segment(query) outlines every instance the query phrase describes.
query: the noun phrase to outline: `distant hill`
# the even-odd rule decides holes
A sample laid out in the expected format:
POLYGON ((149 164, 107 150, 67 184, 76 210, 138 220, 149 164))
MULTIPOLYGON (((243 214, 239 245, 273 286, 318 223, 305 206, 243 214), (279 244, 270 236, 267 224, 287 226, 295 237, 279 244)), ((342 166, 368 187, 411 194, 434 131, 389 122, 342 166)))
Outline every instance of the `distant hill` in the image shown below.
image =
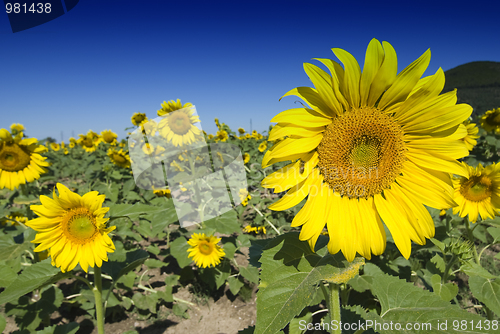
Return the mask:
POLYGON ((500 107, 500 62, 482 61, 477 61, 464 64, 456 67, 445 72, 445 85, 443 93, 457 88, 458 103, 469 103, 474 109, 473 115, 481 115, 486 111, 491 109, 500 107))

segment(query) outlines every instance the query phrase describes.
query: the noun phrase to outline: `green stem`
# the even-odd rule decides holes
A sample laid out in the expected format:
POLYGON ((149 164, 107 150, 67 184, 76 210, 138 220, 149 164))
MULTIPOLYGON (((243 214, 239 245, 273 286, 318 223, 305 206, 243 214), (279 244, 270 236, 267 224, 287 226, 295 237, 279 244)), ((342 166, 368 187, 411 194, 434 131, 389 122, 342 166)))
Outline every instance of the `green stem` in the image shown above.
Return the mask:
MULTIPOLYGON (((445 270, 442 277, 442 284, 445 284, 447 281, 450 274, 449 274, 452 267, 455 264, 456 260, 457 259, 455 254, 453 254, 451 259, 450 260, 447 264, 445 268, 445 270)), ((446 258, 444 253, 442 257, 446 258)))
POLYGON ((336 330, 334 330, 332 325, 331 332, 333 334, 341 334, 342 332, 340 327, 341 319, 340 297, 339 294, 339 285, 333 283, 329 283, 329 301, 328 305, 330 313, 330 322, 335 320, 338 325, 336 330))
POLYGON ((102 292, 102 287, 101 268, 96 265, 94 269, 94 286, 93 290, 95 299, 96 315, 98 334, 104 334, 104 315, 103 311, 102 292))

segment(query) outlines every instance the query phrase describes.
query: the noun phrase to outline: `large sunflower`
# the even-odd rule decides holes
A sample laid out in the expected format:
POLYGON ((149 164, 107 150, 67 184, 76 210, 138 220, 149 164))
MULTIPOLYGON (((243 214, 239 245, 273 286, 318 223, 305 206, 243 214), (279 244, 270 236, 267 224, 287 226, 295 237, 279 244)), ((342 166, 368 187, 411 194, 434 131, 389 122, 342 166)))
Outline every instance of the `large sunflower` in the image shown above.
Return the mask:
POLYGON ((50 166, 46 159, 39 154, 48 150, 42 145, 37 144, 37 139, 33 138, 23 138, 23 133, 19 132, 13 137, 9 131, 5 129, 0 129, 0 189, 6 188, 13 190, 22 184, 33 181, 40 178, 40 175, 48 172, 44 167, 50 166))
POLYGON ((463 163, 466 175, 462 177, 453 178, 453 182, 455 190, 454 195, 454 199, 458 205, 452 209, 454 214, 459 213, 461 218, 468 215, 471 222, 476 223, 479 214, 483 220, 487 218, 494 218, 498 213, 500 209, 500 164, 494 164, 484 167, 480 164, 475 168, 463 163))
POLYGON ((57 196, 54 189, 53 199, 46 196, 40 196, 42 205, 34 205, 30 207, 39 217, 27 222, 26 225, 38 232, 35 238, 32 242, 41 244, 36 247, 35 251, 40 252, 48 249, 54 266, 60 267, 62 272, 71 271, 78 263, 86 273, 89 267, 102 267, 102 261, 108 261, 107 252, 114 252, 115 247, 108 235, 116 226, 106 228, 106 223, 109 218, 104 218, 105 213, 110 209, 102 207, 105 197, 96 191, 89 192, 82 196, 72 192, 62 184, 58 183, 57 188, 60 196, 57 196))
POLYGON ((159 123, 158 128, 160 134, 176 147, 188 145, 201 140, 203 138, 201 130, 193 124, 200 122, 199 116, 194 115, 195 111, 191 103, 182 104, 179 99, 177 102, 171 101, 162 103, 162 109, 158 110, 158 115, 162 117, 159 123))
POLYGON ((103 130, 101 133, 101 137, 103 141, 104 142, 112 145, 116 145, 117 143, 117 134, 110 130, 103 130))
POLYGON ((300 240, 307 240, 312 249, 326 224, 330 238, 328 245, 329 252, 333 254, 341 250, 348 261, 352 261, 357 253, 368 259, 383 252, 387 242, 382 220, 390 231, 397 247, 405 258, 409 258, 411 251, 411 240, 421 245, 435 234, 433 220, 424 205, 440 209, 456 206, 449 173, 464 175, 463 167, 455 160, 469 154, 463 140, 465 127, 460 125, 472 113, 472 107, 464 104, 456 105, 456 91, 439 95, 444 86, 445 78, 441 68, 433 75, 420 79, 430 60, 429 50, 397 75, 397 56, 390 43, 373 40, 368 44, 363 72, 352 55, 341 49, 331 49, 345 67, 329 59, 319 59, 330 71, 330 75, 315 65, 305 63, 304 67, 315 88, 303 87, 293 89, 284 96, 295 95, 306 101, 309 107, 286 110, 270 120, 278 123, 270 133, 269 142, 287 135, 266 152, 262 162, 263 167, 282 161, 292 160, 293 162, 265 178, 261 184, 278 192, 289 191, 283 197, 268 208, 275 210, 284 210, 296 205, 307 197, 307 201, 293 220, 292 226, 302 226, 300 240))
POLYGON ((225 254, 224 250, 217 244, 221 239, 214 236, 206 236, 205 233, 193 233, 193 234, 187 243, 192 247, 188 249, 188 257, 192 258, 198 267, 207 268, 205 267, 215 266, 219 264, 221 259, 225 254))

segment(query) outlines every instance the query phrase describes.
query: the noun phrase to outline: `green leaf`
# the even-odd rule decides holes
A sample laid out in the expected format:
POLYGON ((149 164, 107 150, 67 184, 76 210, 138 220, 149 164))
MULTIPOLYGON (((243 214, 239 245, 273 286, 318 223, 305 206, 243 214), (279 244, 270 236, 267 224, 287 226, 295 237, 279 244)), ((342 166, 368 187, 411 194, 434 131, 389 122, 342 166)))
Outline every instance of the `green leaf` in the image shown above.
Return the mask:
POLYGON ((229 210, 221 215, 204 222, 206 227, 215 229, 218 232, 222 234, 231 234, 235 232, 239 232, 241 227, 238 220, 235 210, 229 210))
POLYGON ((164 262, 156 259, 147 259, 144 264, 149 268, 160 268, 168 265, 164 262))
POLYGON ((371 326, 367 327, 374 329, 379 333, 388 334, 415 333, 438 334, 449 333, 447 334, 468 333, 494 333, 498 330, 485 331, 487 330, 479 331, 475 328, 471 328, 471 322, 475 326, 480 322, 484 323, 485 319, 478 315, 470 313, 461 309, 458 305, 453 305, 446 301, 436 294, 422 289, 396 277, 385 274, 374 276, 372 288, 372 292, 378 299, 381 306, 380 315, 372 311, 367 313, 360 313, 363 318, 371 321, 371 326), (420 325, 420 331, 414 330, 408 330, 404 327, 409 323, 420 325), (385 327, 380 331, 380 327, 374 328, 375 321, 385 327), (465 329, 459 325, 463 322, 467 324, 465 329), (387 326, 392 322, 394 326, 387 326))
POLYGON ((474 262, 469 262, 461 266, 460 270, 467 274, 469 276, 479 276, 488 279, 494 279, 497 277, 490 273, 485 269, 481 266, 474 262))
POLYGON ((141 293, 135 293, 132 298, 133 301, 135 306, 140 309, 144 310, 148 310, 152 313, 156 314, 156 306, 158 301, 158 297, 157 293, 152 293, 148 295, 145 295, 141 293))
POLYGON ((114 282, 122 276, 133 270, 138 266, 142 264, 145 260, 149 258, 149 254, 145 251, 141 249, 137 249, 126 253, 126 257, 125 261, 113 261, 103 262, 102 268, 103 272, 104 272, 112 277, 114 282))
POLYGON ((55 325, 48 327, 47 327, 42 330, 36 332, 36 334, 74 334, 78 331, 79 327, 79 323, 72 322, 64 325, 58 325, 60 326, 55 325))
POLYGON ((304 324, 312 323, 313 318, 312 317, 312 313, 310 312, 301 312, 305 315, 298 317, 297 317, 291 320, 289 327, 289 334, 302 334, 306 332, 307 330, 303 324, 306 323, 304 324))
POLYGON ((17 273, 8 266, 1 264, 0 265, 0 287, 5 287, 12 283, 17 277, 17 273))
POLYGON ((230 274, 231 270, 231 266, 228 261, 223 261, 216 267, 217 269, 215 276, 215 280, 216 288, 219 289, 226 281, 230 274))
POLYGON ((170 252, 172 256, 176 259, 178 263, 180 268, 183 268, 189 265, 192 261, 193 260, 188 257, 188 254, 187 250, 191 247, 187 244, 187 240, 183 237, 179 237, 172 242, 170 244, 170 252))
POLYGON ((494 244, 500 241, 500 228, 496 227, 488 227, 487 229, 488 233, 492 236, 494 240, 493 241, 491 244, 494 244))
POLYGON ((231 242, 228 242, 224 243, 222 248, 223 248, 225 255, 226 258, 230 259, 234 258, 234 254, 236 250, 236 246, 231 242))
POLYGON ((106 199, 108 199, 112 202, 114 203, 117 201, 119 193, 119 186, 116 184, 112 184, 110 188, 107 188, 104 194, 106 195, 106 199))
POLYGON ((31 247, 30 243, 25 242, 20 244, 14 243, 11 238, 11 240, 9 241, 3 241, 5 240, 0 241, 0 254, 2 254, 2 256, 1 260, 6 261, 7 261, 14 259, 19 258, 22 253, 31 248, 31 247))
POLYGON ((240 274, 250 282, 253 283, 257 284, 259 281, 259 272, 258 268, 253 267, 252 265, 248 265, 248 267, 239 267, 240 274))
POLYGON ((23 295, 41 287, 45 285, 54 283, 71 275, 67 273, 63 273, 57 268, 51 265, 51 259, 47 259, 45 260, 34 264, 28 267, 18 276, 16 280, 6 287, 4 291, 0 295, 0 306, 8 302, 15 300, 23 295))
POLYGON ((443 274, 446 268, 446 264, 443 258, 438 254, 436 254, 432 259, 431 257, 431 262, 435 264, 436 268, 443 274))
POLYGON ((2 334, 6 326, 6 321, 5 317, 1 314, 0 315, 0 331, 2 334))
POLYGON ((458 292, 458 286, 450 282, 443 284, 442 284, 441 280, 441 276, 440 276, 436 274, 432 276, 431 280, 433 292, 440 296, 443 300, 447 301, 451 301, 454 297, 455 298, 458 292))
POLYGON ((488 279, 478 276, 471 276, 468 281, 470 289, 472 293, 479 301, 483 303, 492 311, 498 316, 500 316, 500 281, 498 278, 494 280, 488 279))
POLYGON ((325 281, 334 282, 338 284, 345 282, 356 275, 364 261, 357 257, 353 263, 348 263, 341 254, 332 255, 328 254, 325 246, 327 242, 327 237, 319 237, 317 244, 319 249, 316 253, 312 252, 307 242, 300 241, 298 233, 293 232, 279 236, 269 242, 261 257, 261 277, 257 299, 257 318, 255 334, 274 334, 283 328, 310 303, 314 296, 320 282, 325 281))
POLYGON ((229 288, 232 294, 236 296, 244 284, 241 280, 236 277, 230 277, 226 280, 228 281, 229 288))

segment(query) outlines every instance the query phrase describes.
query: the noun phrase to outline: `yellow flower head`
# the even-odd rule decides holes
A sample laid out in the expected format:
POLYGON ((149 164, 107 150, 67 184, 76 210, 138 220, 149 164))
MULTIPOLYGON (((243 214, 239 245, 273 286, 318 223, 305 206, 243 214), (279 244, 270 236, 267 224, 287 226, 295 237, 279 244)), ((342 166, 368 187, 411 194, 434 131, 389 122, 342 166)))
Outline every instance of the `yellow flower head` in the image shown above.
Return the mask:
POLYGON ((245 164, 247 164, 250 160, 250 155, 248 153, 244 153, 243 156, 244 165, 245 164))
POLYGON ((131 121, 134 126, 140 126, 147 122, 148 120, 145 113, 141 113, 137 112, 138 113, 134 113, 131 118, 131 121))
POLYGON ((496 108, 496 109, 489 110, 487 111, 481 116, 480 121, 481 126, 485 131, 490 132, 500 133, 500 108, 496 108))
POLYGON ((96 191, 89 192, 82 196, 72 192, 62 184, 57 183, 59 197, 54 190, 52 199, 46 196, 40 196, 42 205, 31 205, 31 210, 40 217, 28 221, 26 225, 38 232, 32 242, 39 244, 35 249, 37 253, 48 249, 54 266, 60 268, 63 273, 75 268, 78 263, 86 273, 89 267, 102 267, 102 261, 108 261, 107 253, 114 252, 115 247, 108 235, 115 227, 106 228, 106 223, 109 218, 103 218, 109 208, 102 207, 105 197, 96 191))
POLYGON ((192 247, 187 250, 189 254, 188 255, 189 258, 193 258, 193 260, 198 267, 202 267, 204 268, 218 265, 225 254, 224 250, 217 244, 221 239, 214 236, 206 236, 205 233, 197 234, 199 233, 193 233, 192 237, 186 242, 192 247))
POLYGON ((59 144, 55 143, 50 143, 50 148, 54 151, 59 151, 61 147, 60 146, 59 144))
POLYGON ((215 138, 215 142, 226 142, 229 137, 227 132, 224 130, 220 130, 222 131, 217 131, 216 137, 215 138))
POLYGON ((107 154, 111 161, 116 165, 123 168, 129 168, 131 167, 131 163, 129 155, 125 152, 124 153, 123 149, 117 150, 113 148, 110 148, 107 154))
POLYGON ((244 134, 246 132, 243 128, 239 127, 241 128, 238 128, 238 132, 241 134, 244 134))
POLYGON ((6 219, 0 219, 0 223, 3 225, 11 225, 9 226, 15 225, 26 224, 28 220, 28 218, 24 216, 25 215, 19 212, 13 212, 5 218, 8 218, 6 219))
POLYGON ((467 132, 467 134, 462 140, 465 144, 468 150, 471 151, 477 143, 477 139, 481 136, 478 135, 479 130, 475 123, 471 123, 469 122, 471 121, 467 120, 463 123, 466 128, 467 132))
POLYGON ((13 134, 18 134, 16 133, 21 132, 25 130, 24 126, 22 124, 18 123, 15 123, 11 125, 10 128, 13 134))
POLYGON ((39 154, 47 151, 47 148, 37 143, 37 139, 33 138, 23 138, 23 133, 19 132, 14 137, 7 129, 0 129, 0 189, 7 188, 11 190, 16 189, 19 185, 39 179, 41 174, 48 172, 44 167, 50 166, 45 160, 47 159, 39 154))
POLYGON ((110 130, 105 130, 101 132, 101 136, 103 141, 108 144, 115 145, 117 144, 117 134, 113 132, 110 130))
POLYGON ((103 138, 96 133, 91 130, 89 130, 89 131, 86 135, 80 134, 79 137, 80 137, 77 141, 77 142, 86 152, 90 153, 94 152, 97 148, 102 139, 103 138))
POLYGON ((162 103, 162 109, 158 111, 158 115, 163 117, 158 124, 158 128, 161 136, 167 139, 167 141, 177 147, 188 145, 199 141, 203 139, 202 132, 195 124, 200 122, 199 116, 195 116, 195 109, 191 103, 182 104, 178 98, 177 102, 171 101, 162 103))
POLYGON ((480 215, 483 220, 487 218, 494 218, 500 209, 500 164, 494 164, 484 167, 480 164, 475 168, 462 163, 466 172, 465 176, 453 179, 454 190, 454 199, 458 205, 452 209, 454 214, 459 213, 461 218, 468 215, 471 222, 475 223, 480 215))
POLYGON ((263 142, 259 145, 258 149, 260 152, 264 152, 267 148, 267 144, 265 141, 263 142))
POLYGON ((190 107, 193 106, 192 103, 187 102, 189 103, 182 104, 180 99, 177 99, 177 101, 171 100, 167 102, 165 100, 161 105, 161 109, 157 111, 158 116, 162 116, 177 110, 190 107))
POLYGON ((171 193, 170 189, 163 189, 157 190, 153 189, 154 194, 158 197, 164 197, 171 198, 171 193))
POLYGON ((391 232, 394 242, 404 257, 408 259, 411 253, 411 241, 422 245, 435 234, 434 222, 425 205, 441 210, 455 206, 450 174, 465 175, 464 171, 457 159, 467 156, 469 152, 461 137, 464 129, 458 126, 472 114, 472 108, 465 104, 457 104, 456 90, 440 95, 445 83, 444 73, 440 67, 435 74, 421 78, 430 61, 430 49, 397 75, 397 55, 390 44, 373 39, 368 45, 363 70, 353 56, 345 50, 334 48, 333 52, 344 66, 331 59, 318 59, 330 72, 312 64, 304 64, 304 69, 316 88, 302 87, 293 89, 285 94, 299 96, 306 106, 283 111, 270 121, 276 123, 267 140, 272 141, 282 137, 286 138, 274 144, 265 154, 262 161, 263 168, 275 163, 289 160, 293 162, 263 179, 262 186, 278 192, 289 191, 282 198, 270 205, 269 209, 281 211, 295 206, 307 197, 307 201, 292 221, 292 227, 302 226, 300 239, 308 242, 312 250, 326 223, 330 238, 327 249, 333 254, 342 251, 347 261, 353 261, 357 253, 368 259, 385 251, 386 237, 382 221, 391 232))

